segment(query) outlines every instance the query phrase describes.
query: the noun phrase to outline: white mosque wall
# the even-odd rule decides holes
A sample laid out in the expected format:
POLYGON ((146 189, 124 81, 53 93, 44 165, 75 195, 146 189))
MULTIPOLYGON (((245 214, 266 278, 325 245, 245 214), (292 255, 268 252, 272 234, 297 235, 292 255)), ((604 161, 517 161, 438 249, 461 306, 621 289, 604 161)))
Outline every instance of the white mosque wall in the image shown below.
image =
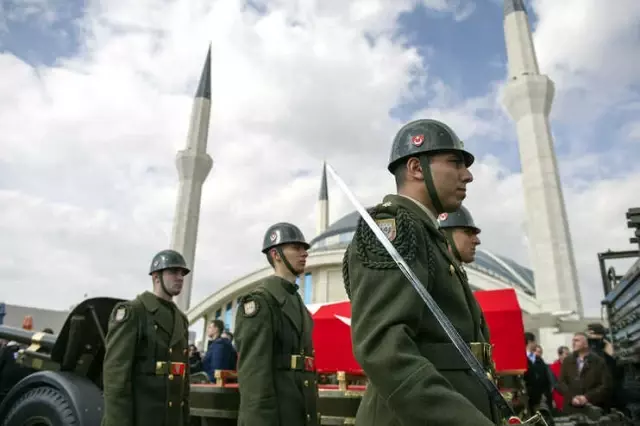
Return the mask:
MULTIPOLYGON (((348 299, 342 278, 342 261, 344 249, 311 252, 307 261, 307 272, 299 278, 300 292, 305 304, 334 302, 348 299)), ((238 305, 238 299, 245 294, 260 280, 272 274, 272 269, 268 266, 251 273, 232 282, 218 291, 212 294, 188 311, 189 324, 201 323, 203 333, 207 323, 216 318, 222 319, 227 327, 232 330, 238 305)), ((511 288, 510 284, 492 276, 471 268, 466 268, 471 286, 475 290, 486 290, 511 288)), ((526 313, 535 314, 541 310, 533 297, 516 288, 516 293, 522 310, 526 313)))

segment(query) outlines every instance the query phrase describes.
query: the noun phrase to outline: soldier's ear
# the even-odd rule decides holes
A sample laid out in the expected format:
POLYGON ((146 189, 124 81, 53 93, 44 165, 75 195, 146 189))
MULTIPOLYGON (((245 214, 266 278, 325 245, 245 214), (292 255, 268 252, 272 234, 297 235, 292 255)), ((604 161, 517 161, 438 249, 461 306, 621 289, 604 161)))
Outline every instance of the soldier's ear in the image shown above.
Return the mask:
POLYGON ((270 254, 271 258, 274 262, 277 260, 281 260, 278 251, 274 248, 270 250, 270 254))
POLYGON ((406 172, 407 176, 411 176, 415 180, 424 180, 424 173, 420 161, 418 157, 412 157, 407 160, 406 167, 406 172))

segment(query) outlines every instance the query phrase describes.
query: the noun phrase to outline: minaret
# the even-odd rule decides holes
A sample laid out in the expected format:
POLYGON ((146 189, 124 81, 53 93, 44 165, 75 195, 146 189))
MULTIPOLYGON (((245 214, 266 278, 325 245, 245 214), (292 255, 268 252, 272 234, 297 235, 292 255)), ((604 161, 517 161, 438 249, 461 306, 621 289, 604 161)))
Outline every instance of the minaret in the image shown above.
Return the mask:
POLYGON ((328 228, 329 220, 329 210, 328 191, 327 180, 326 167, 326 163, 323 163, 323 167, 321 181, 318 204, 317 227, 316 231, 316 235, 319 235, 324 232, 328 228))
POLYGON ((211 103, 211 45, 208 52, 195 96, 188 133, 186 149, 178 152, 176 159, 176 165, 180 182, 174 221, 171 247, 183 255, 192 272, 186 276, 181 294, 177 297, 176 303, 181 310, 186 312, 190 306, 195 256, 202 191, 202 187, 213 165, 213 159, 206 153, 211 103))
POLYGON ((509 78, 504 91, 504 106, 516 124, 519 145, 530 252, 535 279, 536 295, 542 309, 547 312, 573 311, 582 316, 583 312, 577 274, 553 141, 550 130, 549 115, 554 95, 554 83, 545 75, 540 74, 533 42, 527 13, 522 0, 504 0, 504 27, 508 65, 509 78))

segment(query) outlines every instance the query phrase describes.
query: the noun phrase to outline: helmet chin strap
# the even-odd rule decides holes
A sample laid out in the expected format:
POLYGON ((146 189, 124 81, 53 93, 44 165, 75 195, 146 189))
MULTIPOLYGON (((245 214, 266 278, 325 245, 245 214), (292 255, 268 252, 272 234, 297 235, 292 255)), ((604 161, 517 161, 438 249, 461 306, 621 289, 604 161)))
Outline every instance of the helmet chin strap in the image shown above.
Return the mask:
POLYGON ((279 246, 275 248, 276 251, 280 256, 283 262, 289 271, 296 277, 298 277, 301 273, 294 270, 294 269, 284 254, 281 247, 279 246))
POLYGON ((174 295, 169 292, 166 287, 164 282, 163 275, 163 271, 160 271, 159 278, 161 286, 162 291, 168 296, 171 298, 175 297, 174 296, 174 295))
POLYGON ((430 198, 432 202, 437 214, 444 213, 445 211, 441 203, 434 184, 432 171, 430 165, 430 158, 426 155, 419 155, 419 161, 423 170, 424 181, 430 198))
POLYGON ((459 251, 458 250, 453 237, 453 231, 450 229, 444 229, 443 231, 447 237, 452 253, 457 260, 461 263, 462 263, 462 259, 459 251))

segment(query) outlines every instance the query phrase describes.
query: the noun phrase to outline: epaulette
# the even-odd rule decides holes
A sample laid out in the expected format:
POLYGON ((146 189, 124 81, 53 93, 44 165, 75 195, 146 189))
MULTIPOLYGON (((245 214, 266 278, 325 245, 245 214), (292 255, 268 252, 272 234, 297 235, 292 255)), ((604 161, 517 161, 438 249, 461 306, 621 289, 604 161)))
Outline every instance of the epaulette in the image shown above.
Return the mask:
MULTIPOLYGON (((419 231, 419 225, 408 210, 394 203, 383 203, 369 210, 371 216, 387 238, 393 245, 403 259, 408 262, 414 259, 417 253, 417 235, 419 231)), ((356 254, 365 267, 373 269, 389 269, 398 268, 396 263, 366 222, 360 217, 354 238, 354 247, 356 254)))

